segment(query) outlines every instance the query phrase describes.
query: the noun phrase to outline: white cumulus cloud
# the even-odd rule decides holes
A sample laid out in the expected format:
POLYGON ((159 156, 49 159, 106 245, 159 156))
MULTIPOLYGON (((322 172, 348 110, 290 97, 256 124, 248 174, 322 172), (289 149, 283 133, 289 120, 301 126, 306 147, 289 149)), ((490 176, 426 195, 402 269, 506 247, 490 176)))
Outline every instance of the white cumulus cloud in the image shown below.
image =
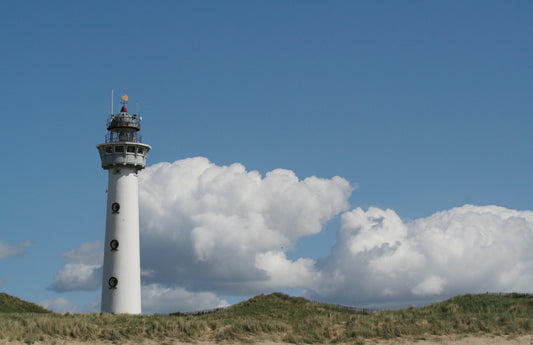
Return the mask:
POLYGON ((280 287, 289 288, 299 288, 303 286, 312 286, 316 280, 320 278, 320 273, 315 270, 315 260, 307 258, 300 258, 294 261, 288 259, 283 251, 270 251, 256 255, 256 267, 264 271, 268 277, 268 281, 261 283, 263 291, 274 289, 280 289, 280 287))
POLYGON ((211 291, 221 294, 250 294, 259 293, 274 285, 279 289, 297 285, 295 275, 307 280, 312 273, 313 260, 305 259, 290 263, 284 256, 284 251, 291 249, 298 239, 319 233, 323 228, 324 223, 349 208, 348 200, 353 189, 346 179, 338 177, 327 179, 312 177, 300 179, 290 170, 276 169, 263 176, 256 171, 248 171, 240 164, 236 163, 229 166, 218 166, 201 156, 168 163, 156 164, 142 171, 139 178, 140 182, 141 235, 143 268, 152 274, 145 277, 146 283, 159 283, 168 286, 183 286, 192 291, 211 291), (283 270, 272 264, 276 260, 286 266, 283 270))
POLYGON ((82 263, 88 265, 101 265, 103 261, 103 244, 99 241, 92 242, 86 242, 82 244, 79 248, 74 249, 60 255, 72 263, 82 263))
POLYGON ((530 249, 533 244, 533 212, 512 210, 495 206, 478 206, 466 205, 412 221, 402 221, 394 211, 369 208, 366 212, 358 208, 342 215, 340 229, 337 235, 337 242, 329 256, 317 263, 317 268, 322 274, 320 282, 313 287, 309 287, 307 293, 315 298, 333 300, 349 304, 394 303, 459 294, 492 291, 531 291, 531 282, 533 278, 533 253, 530 249))
POLYGON ((102 273, 103 251, 103 244, 99 241, 89 242, 84 243, 79 247, 61 255, 68 261, 58 272, 54 278, 54 282, 50 287, 50 289, 57 292, 76 291, 90 291, 99 289, 101 285, 102 273))

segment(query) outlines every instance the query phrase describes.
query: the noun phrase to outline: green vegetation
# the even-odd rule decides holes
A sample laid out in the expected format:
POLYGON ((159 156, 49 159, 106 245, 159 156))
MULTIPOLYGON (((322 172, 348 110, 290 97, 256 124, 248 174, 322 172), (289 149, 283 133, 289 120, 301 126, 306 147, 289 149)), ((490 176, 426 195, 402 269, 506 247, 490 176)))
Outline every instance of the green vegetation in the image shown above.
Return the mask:
POLYGON ((0 313, 50 313, 50 311, 36 304, 29 302, 24 301, 17 298, 4 293, 0 293, 0 313))
POLYGON ((202 341, 237 342, 273 341, 296 343, 362 343, 369 339, 389 339, 400 337, 419 339, 442 335, 511 335, 530 334, 533 330, 533 296, 524 294, 496 295, 487 294, 458 296, 443 302, 431 304, 425 307, 391 311, 378 311, 371 313, 353 313, 328 304, 315 304, 303 298, 295 298, 279 293, 260 295, 228 308, 201 314, 145 315, 140 316, 84 314, 64 315, 51 313, 47 314, 0 314, 0 339, 23 341, 30 344, 36 341, 49 342, 53 340, 65 341, 69 340, 106 342, 118 344, 129 341, 138 342, 149 339, 168 344, 173 340, 188 342, 202 341))

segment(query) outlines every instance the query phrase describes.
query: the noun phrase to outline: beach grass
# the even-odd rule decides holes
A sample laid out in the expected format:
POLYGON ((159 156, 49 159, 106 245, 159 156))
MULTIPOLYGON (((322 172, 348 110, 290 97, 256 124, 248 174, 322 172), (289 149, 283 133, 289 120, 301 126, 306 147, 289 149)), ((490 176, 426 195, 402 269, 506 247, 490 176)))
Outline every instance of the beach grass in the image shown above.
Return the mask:
POLYGON ((512 336, 530 334, 533 330, 533 296, 528 294, 486 294, 457 296, 443 302, 435 303, 419 308, 412 307, 400 310, 367 311, 354 309, 345 309, 334 305, 315 303, 300 297, 292 297, 279 293, 261 295, 227 308, 196 314, 145 315, 77 314, 38 313, 34 312, 0 313, 0 339, 29 343, 59 340, 95 341, 112 343, 141 342, 144 338, 164 342, 171 340, 186 342, 211 341, 224 343, 269 341, 300 344, 355 343, 370 339, 391 339, 398 338, 423 339, 429 336, 456 335, 499 335, 512 336))

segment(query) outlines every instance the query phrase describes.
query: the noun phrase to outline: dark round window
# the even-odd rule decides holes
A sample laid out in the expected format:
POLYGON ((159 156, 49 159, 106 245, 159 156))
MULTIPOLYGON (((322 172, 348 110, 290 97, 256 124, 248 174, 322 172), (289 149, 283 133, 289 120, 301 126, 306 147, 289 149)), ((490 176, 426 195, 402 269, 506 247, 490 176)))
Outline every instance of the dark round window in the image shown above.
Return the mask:
POLYGON ((111 277, 108 282, 109 284, 109 288, 112 289, 116 288, 116 287, 118 284, 118 279, 114 277, 111 277))
POLYGON ((119 246, 119 241, 114 239, 110 241, 110 247, 112 251, 117 251, 119 246))
POLYGON ((113 213, 119 213, 120 207, 119 203, 116 203, 116 202, 112 204, 111 208, 113 213))

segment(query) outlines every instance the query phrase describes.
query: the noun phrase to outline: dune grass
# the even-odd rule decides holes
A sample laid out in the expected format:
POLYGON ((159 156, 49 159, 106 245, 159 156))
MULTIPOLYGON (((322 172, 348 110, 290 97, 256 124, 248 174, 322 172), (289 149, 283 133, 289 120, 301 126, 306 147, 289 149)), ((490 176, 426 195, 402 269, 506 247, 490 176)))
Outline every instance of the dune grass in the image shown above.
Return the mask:
POLYGON ((0 313, 50 313, 50 311, 36 304, 29 302, 24 301, 16 297, 11 296, 5 293, 0 293, 0 313))
POLYGON ((392 339, 398 337, 421 339, 435 335, 513 335, 530 334, 533 330, 533 297, 529 295, 512 295, 498 296, 486 294, 457 296, 446 301, 419 308, 389 311, 378 311, 367 314, 354 314, 326 304, 316 305, 303 298, 296 298, 277 293, 267 295, 259 295, 249 300, 215 312, 196 315, 175 314, 171 315, 148 315, 134 316, 102 314, 81 314, 65 315, 52 313, 42 314, 0 314, 0 339, 23 342, 30 344, 37 341, 48 342, 59 340, 98 341, 118 344, 130 341, 139 343, 143 339, 151 339, 163 343, 177 340, 186 342, 205 341, 230 342, 245 342, 268 341, 296 343, 361 343, 366 339, 392 339))

